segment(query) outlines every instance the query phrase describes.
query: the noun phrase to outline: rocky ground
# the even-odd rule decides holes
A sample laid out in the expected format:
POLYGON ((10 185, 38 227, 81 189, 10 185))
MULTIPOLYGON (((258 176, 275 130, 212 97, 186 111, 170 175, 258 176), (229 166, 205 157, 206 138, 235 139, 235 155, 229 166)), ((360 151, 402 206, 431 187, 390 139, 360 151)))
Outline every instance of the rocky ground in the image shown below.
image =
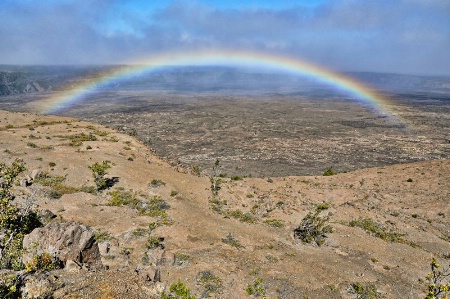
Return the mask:
MULTIPOLYGON (((23 205, 31 201, 40 212, 48 210, 56 216, 43 230, 53 226, 60 228, 70 222, 80 232, 76 244, 84 244, 84 248, 99 248, 89 255, 92 259, 83 260, 83 254, 62 256, 63 248, 55 249, 55 245, 31 245, 29 251, 58 253, 63 261, 61 269, 20 272, 24 280, 22 295, 28 298, 76 298, 159 298, 163 292, 169 293, 170 286, 179 281, 199 298, 256 298, 362 298, 372 292, 380 298, 425 298, 426 278, 433 256, 445 265, 450 247, 450 160, 444 159, 358 170, 331 176, 294 176, 266 179, 259 178, 221 177, 217 194, 213 195, 209 176, 166 163, 133 137, 103 126, 75 119, 0 111, 0 161, 9 164, 19 157, 28 166, 15 190, 17 204, 23 205), (315 234, 319 238, 307 244, 293 234, 310 212, 314 220, 322 220, 333 229, 315 234), (112 187, 96 193, 90 165, 109 161, 108 175, 112 187)), ((45 235, 42 230, 31 233, 45 235)))

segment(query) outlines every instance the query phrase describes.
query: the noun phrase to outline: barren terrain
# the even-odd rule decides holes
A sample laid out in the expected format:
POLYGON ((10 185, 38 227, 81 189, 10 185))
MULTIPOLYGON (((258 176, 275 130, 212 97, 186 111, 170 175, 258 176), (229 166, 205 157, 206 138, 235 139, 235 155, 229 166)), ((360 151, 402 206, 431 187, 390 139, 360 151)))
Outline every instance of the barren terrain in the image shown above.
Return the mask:
MULTIPOLYGON (((356 298, 354 285, 375 286, 380 298, 424 298, 425 279, 433 255, 443 262, 450 249, 450 161, 448 157, 448 114, 435 112, 432 108, 403 107, 400 113, 414 123, 415 133, 411 135, 404 128, 392 126, 355 105, 327 106, 328 111, 320 110, 321 102, 307 101, 298 107, 290 99, 270 102, 271 115, 267 114, 264 100, 255 105, 249 100, 236 112, 232 101, 197 101, 195 110, 183 101, 180 109, 165 111, 162 107, 133 114, 133 125, 141 139, 149 138, 152 148, 162 143, 160 151, 182 143, 172 152, 180 152, 179 159, 187 164, 200 164, 205 172, 198 175, 192 173, 190 167, 171 166, 134 137, 100 125, 69 118, 0 111, 0 161, 9 163, 18 158, 24 159, 30 175, 34 170, 65 178, 63 185, 78 188, 94 185, 89 167, 95 162, 111 161, 108 177, 116 177, 118 182, 108 190, 95 194, 78 191, 64 193, 60 198, 52 197, 52 188, 33 183, 27 187, 17 187, 18 202, 32 193, 38 209, 49 209, 64 221, 76 221, 89 226, 103 236, 98 241, 105 269, 94 273, 82 268, 77 271, 51 270, 57 283, 54 298, 155 298, 161 290, 180 280, 199 298, 208 295, 213 298, 248 298, 249 288, 264 289, 267 298, 356 298), (216 158, 222 159, 225 167, 229 161, 226 156, 242 162, 236 174, 283 175, 281 169, 292 163, 296 168, 306 160, 312 173, 320 174, 331 165, 335 171, 359 169, 331 176, 292 176, 268 178, 222 178, 221 188, 216 196, 211 193, 209 174, 216 158), (164 219, 141 215, 132 207, 108 205, 114 191, 121 187, 147 198, 159 195, 170 206, 164 219), (294 236, 294 231, 308 213, 319 208, 321 217, 328 215, 333 232, 327 233, 323 246, 305 244, 294 236), (392 240, 371 234, 349 222, 363 219, 372 221, 385 231, 400 238, 392 240), (252 163, 266 163, 264 157, 272 157, 273 163, 258 169, 278 169, 271 173, 255 172, 252 163), (361 169, 377 157, 384 163, 397 165, 361 169), (95 136, 95 140, 72 143, 73 135, 95 136), (246 122, 261 111, 265 112, 260 119, 266 125, 258 128, 258 122, 246 122), (144 272, 161 274, 161 282, 148 281, 144 272), (158 237, 163 246, 149 247, 151 237, 158 237), (239 132, 239 142, 230 140, 227 132, 239 132), (253 159, 248 158, 247 148, 265 150, 255 151, 253 159), (206 156, 207 163, 201 164, 195 153, 206 156), (403 161, 433 159, 414 163, 397 163, 403 161), (148 225, 160 221, 155 230, 148 225), (363 161, 357 165, 353 156, 363 161), (183 142, 173 143, 174 137, 183 142), (276 167, 284 158, 286 163, 276 167)), ((102 106, 95 119, 112 127, 130 124, 128 116, 102 106)), ((75 109, 74 114, 85 113, 75 109)))

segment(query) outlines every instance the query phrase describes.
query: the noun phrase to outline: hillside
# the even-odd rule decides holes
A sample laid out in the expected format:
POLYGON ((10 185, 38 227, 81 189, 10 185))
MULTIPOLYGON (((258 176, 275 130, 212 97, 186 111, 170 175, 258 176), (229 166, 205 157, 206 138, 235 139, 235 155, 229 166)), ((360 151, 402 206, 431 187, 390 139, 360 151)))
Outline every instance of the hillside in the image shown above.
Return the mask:
MULTIPOLYGON (((58 216, 53 221, 74 221, 84 225, 95 232, 103 266, 98 268, 76 267, 33 273, 37 285, 45 285, 54 298, 158 298, 163 289, 167 293, 174 282, 181 281, 199 298, 250 298, 264 295, 270 298, 356 298, 359 292, 369 293, 376 287, 378 298, 425 298, 425 279, 433 256, 446 265, 445 257, 450 251, 450 160, 438 160, 366 169, 329 176, 286 177, 269 179, 253 178, 221 178, 220 187, 215 197, 211 191, 210 177, 192 170, 169 165, 136 139, 107 127, 70 118, 0 111, 0 161, 9 164, 19 157, 28 167, 23 175, 34 178, 14 189, 19 204, 32 197, 38 210, 49 210, 58 216), (326 232, 323 245, 307 244, 294 237, 294 231, 308 213, 320 210, 319 217, 328 217, 332 232, 326 232), (91 192, 94 183, 89 165, 110 161, 107 177, 113 186, 100 192, 91 192), (149 212, 148 207, 156 200, 157 210, 149 212), (120 205, 134 197, 134 204, 120 205), (371 234, 360 226, 373 229, 371 234)), ((29 294, 39 294, 39 288, 28 287, 29 294)))

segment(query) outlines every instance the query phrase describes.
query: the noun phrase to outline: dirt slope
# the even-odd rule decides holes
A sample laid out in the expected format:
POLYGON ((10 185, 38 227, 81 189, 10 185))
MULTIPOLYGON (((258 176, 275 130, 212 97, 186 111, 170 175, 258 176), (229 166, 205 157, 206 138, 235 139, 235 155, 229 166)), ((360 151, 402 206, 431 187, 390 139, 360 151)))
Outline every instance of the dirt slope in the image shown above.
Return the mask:
POLYGON ((83 270, 75 273, 59 270, 59 279, 66 284, 55 292, 56 298, 146 298, 157 295, 155 289, 167 287, 180 279, 200 298, 208 288, 212 298, 248 298, 247 288, 261 277, 261 286, 269 298, 303 298, 304 294, 312 298, 355 298, 351 284, 375 285, 382 298, 422 298, 425 285, 423 281, 428 271, 432 256, 440 257, 450 251, 450 159, 367 169, 325 177, 290 177, 271 179, 245 178, 241 180, 223 179, 218 197, 223 203, 221 215, 213 210, 209 178, 202 175, 196 176, 180 168, 176 169, 157 157, 147 148, 132 137, 118 133, 111 129, 74 119, 0 111, 0 161, 8 163, 19 157, 25 161, 30 175, 35 171, 65 178, 62 184, 77 188, 94 185, 89 165, 106 160, 112 161, 107 177, 117 177, 118 181, 111 189, 98 194, 82 192, 68 193, 57 199, 48 195, 51 188, 35 184, 26 189, 16 188, 26 196, 32 189, 38 208, 50 210, 64 220, 72 220, 88 225, 107 236, 100 243, 104 263, 109 269, 94 273, 83 270), (121 187, 149 197, 159 195, 169 204, 168 219, 174 223, 160 226, 149 234, 148 225, 159 218, 140 215, 137 210, 124 206, 107 206, 111 196, 108 192, 121 187), (329 213, 333 232, 328 234, 323 246, 306 245, 295 239, 293 231, 307 214, 318 205, 324 206, 323 216, 329 213), (371 235, 359 227, 351 227, 348 222, 359 219, 370 219, 384 227, 388 232, 404 234, 401 242, 390 242, 371 235), (141 277, 144 268, 161 272, 161 284, 156 284, 141 277), (148 250, 147 245, 150 236, 163 237, 164 250, 148 250), (73 135, 95 136, 95 141, 71 142, 73 135), (202 273, 212 273, 216 279, 209 286, 199 278, 202 273), (265 220, 279 220, 284 226, 279 228, 269 226, 265 220), (225 243, 228 235, 239 241, 240 247, 225 243), (166 184, 153 188, 148 184, 157 178, 166 184))

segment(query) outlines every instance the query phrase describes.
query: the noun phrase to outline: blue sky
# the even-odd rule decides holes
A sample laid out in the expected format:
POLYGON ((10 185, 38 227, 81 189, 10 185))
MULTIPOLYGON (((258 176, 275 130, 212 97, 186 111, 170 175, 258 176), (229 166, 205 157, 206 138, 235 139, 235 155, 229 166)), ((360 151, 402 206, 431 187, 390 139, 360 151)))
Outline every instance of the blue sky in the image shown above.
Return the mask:
POLYGON ((209 48, 265 51, 274 54, 294 56, 329 68, 344 71, 368 71, 422 74, 450 74, 450 0, 334 0, 288 1, 274 0, 223 1, 217 0, 204 1, 162 0, 158 1, 144 0, 0 0, 0 64, 119 64, 137 57, 149 56, 155 53, 209 48))

